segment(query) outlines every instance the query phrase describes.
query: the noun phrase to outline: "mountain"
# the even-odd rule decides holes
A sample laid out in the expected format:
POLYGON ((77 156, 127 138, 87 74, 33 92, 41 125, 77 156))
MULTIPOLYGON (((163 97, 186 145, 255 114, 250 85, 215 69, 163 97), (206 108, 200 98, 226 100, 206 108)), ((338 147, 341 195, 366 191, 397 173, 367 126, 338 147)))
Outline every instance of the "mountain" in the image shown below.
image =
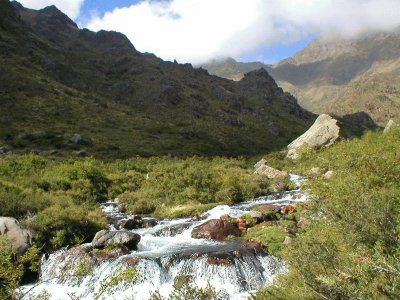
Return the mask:
POLYGON ((27 9, 18 3, 0 0, 0 144, 14 151, 42 150, 65 153, 84 148, 87 154, 110 157, 121 157, 136 155, 253 155, 281 148, 305 130, 316 117, 299 106, 295 98, 282 90, 264 69, 249 72, 241 81, 235 82, 209 75, 206 70, 194 68, 189 64, 180 64, 163 61, 152 54, 138 52, 125 36, 116 32, 99 31, 95 33, 85 29, 79 29, 77 25, 54 6, 38 10, 27 9))
MULTIPOLYGON (((307 47, 292 57, 284 60, 275 65, 267 65, 263 66, 275 79, 282 88, 296 96, 302 106, 316 113, 327 113, 341 115, 363 112, 368 113, 379 125, 384 126, 389 119, 400 120, 400 30, 388 33, 372 33, 356 39, 344 40, 338 39, 330 41, 315 40, 307 47)), ((235 64, 229 59, 235 70, 239 70, 235 77, 238 78, 247 71, 251 71, 253 66, 260 67, 260 63, 251 63, 244 67, 242 63, 235 64)), ((236 79, 227 75, 228 71, 219 67, 210 68, 212 73, 231 79, 236 79)), ((228 65, 219 61, 219 65, 228 65)))

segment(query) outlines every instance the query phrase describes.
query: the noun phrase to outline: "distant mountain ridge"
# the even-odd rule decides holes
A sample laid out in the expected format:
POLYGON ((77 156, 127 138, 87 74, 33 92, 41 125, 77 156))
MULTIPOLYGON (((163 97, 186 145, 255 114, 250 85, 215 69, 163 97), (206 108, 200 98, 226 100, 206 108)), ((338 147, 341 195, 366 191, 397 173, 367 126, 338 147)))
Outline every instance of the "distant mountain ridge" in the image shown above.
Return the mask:
POLYGON ((162 61, 154 55, 138 52, 125 36, 119 33, 102 31, 95 33, 85 29, 79 29, 76 24, 54 6, 38 10, 27 9, 18 3, 0 0, 0 85, 0 145, 13 151, 43 150, 64 153, 80 150, 81 146, 68 144, 68 140, 76 133, 90 139, 93 143, 83 149, 90 154, 103 156, 124 157, 137 154, 142 155, 253 155, 279 149, 303 132, 316 117, 299 106, 295 98, 281 90, 266 71, 260 70, 249 73, 239 83, 209 75, 206 70, 194 68, 189 64, 180 64, 162 61))
MULTIPOLYGON (((326 41, 316 40, 303 50, 293 56, 274 65, 265 65, 261 66, 269 72, 283 89, 295 95, 302 106, 316 113, 326 113, 342 115, 363 112, 369 113, 379 125, 384 126, 389 119, 400 121, 400 29, 389 33, 372 33, 360 38, 348 40, 340 40, 326 41)), ((252 70, 253 65, 259 67, 261 63, 242 63, 234 64, 230 58, 230 63, 235 71, 235 78, 229 76, 228 64, 223 61, 204 65, 213 74, 232 79, 240 78, 241 72, 252 70)))

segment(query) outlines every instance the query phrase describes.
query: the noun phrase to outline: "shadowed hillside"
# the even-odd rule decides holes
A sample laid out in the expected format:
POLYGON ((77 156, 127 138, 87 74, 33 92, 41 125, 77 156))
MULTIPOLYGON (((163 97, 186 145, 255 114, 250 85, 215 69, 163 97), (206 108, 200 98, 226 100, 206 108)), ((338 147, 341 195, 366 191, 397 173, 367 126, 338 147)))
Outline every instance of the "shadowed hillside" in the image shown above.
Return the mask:
POLYGON ((292 96, 283 92, 266 71, 254 71, 237 83, 209 75, 207 71, 193 68, 190 64, 179 64, 163 61, 152 54, 139 53, 124 35, 116 32, 100 31, 96 33, 80 28, 54 6, 37 11, 24 8, 18 3, 1 0, 0 61, 0 106, 0 141, 8 150, 19 151, 42 150, 65 153, 84 149, 87 153, 106 156, 117 156, 166 154, 181 155, 199 154, 212 155, 250 155, 280 148, 304 131, 313 122, 314 116, 300 107, 292 96), (69 140, 76 132, 91 142, 81 144, 69 140))

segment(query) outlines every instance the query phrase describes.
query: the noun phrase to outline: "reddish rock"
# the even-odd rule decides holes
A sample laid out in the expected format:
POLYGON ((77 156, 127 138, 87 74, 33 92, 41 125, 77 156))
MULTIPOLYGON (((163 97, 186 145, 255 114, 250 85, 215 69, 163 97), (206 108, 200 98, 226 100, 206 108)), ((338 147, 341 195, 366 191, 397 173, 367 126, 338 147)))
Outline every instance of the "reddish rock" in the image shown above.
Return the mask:
POLYGON ((241 235, 241 231, 234 225, 228 222, 223 220, 214 219, 206 222, 196 227, 192 231, 191 236, 194 238, 202 238, 220 240, 225 240, 229 235, 237 237, 241 235))
POLYGON ((281 213, 283 214, 287 214, 296 212, 296 210, 294 206, 290 205, 287 205, 281 208, 281 213))
POLYGON ((244 234, 248 231, 247 230, 248 225, 244 219, 238 218, 237 220, 236 218, 236 222, 238 229, 242 232, 240 233, 244 234))

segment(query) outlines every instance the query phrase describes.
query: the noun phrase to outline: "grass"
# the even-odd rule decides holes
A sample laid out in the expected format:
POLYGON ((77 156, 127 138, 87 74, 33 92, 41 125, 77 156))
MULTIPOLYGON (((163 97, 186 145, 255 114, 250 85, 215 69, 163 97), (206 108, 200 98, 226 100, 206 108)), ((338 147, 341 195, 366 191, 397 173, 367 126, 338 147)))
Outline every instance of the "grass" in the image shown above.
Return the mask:
POLYGON ((306 206, 304 216, 308 221, 293 244, 283 250, 283 257, 289 264, 289 272, 278 279, 274 285, 261 290, 255 295, 255 299, 398 299, 400 295, 397 287, 400 281, 399 273, 400 225, 400 186, 398 180, 400 173, 399 161, 400 127, 398 126, 387 132, 369 132, 361 138, 348 141, 343 141, 327 149, 313 150, 306 153, 295 163, 281 162, 297 172, 309 175, 311 167, 319 167, 323 170, 332 170, 336 173, 329 181, 320 176, 310 179, 308 186, 314 199, 306 206))

